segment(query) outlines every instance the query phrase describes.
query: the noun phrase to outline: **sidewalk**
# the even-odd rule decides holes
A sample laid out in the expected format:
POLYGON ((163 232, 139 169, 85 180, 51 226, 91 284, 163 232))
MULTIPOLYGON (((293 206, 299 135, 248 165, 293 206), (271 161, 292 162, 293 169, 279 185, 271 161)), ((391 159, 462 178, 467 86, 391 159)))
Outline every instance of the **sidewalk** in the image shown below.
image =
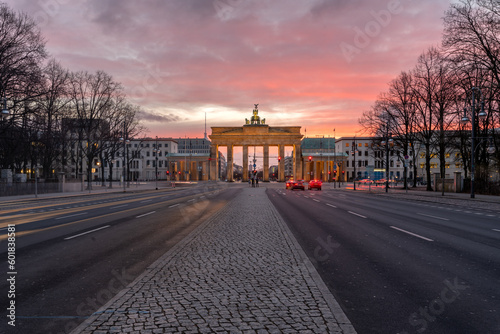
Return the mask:
POLYGON ((354 329, 270 201, 263 188, 243 188, 241 193, 216 214, 154 263, 132 283, 76 329, 72 333, 261 333, 355 333, 354 329))
MULTIPOLYGON (((401 186, 392 188, 386 193, 384 187, 370 188, 367 186, 357 186, 356 191, 363 192, 370 192, 379 196, 393 197, 394 198, 415 200, 420 201, 429 201, 429 202, 446 204, 457 205, 471 208, 495 210, 500 211, 500 196, 475 194, 475 198, 471 198, 469 193, 459 193, 445 192, 443 196, 442 191, 426 191, 426 187, 410 188, 407 190, 403 189, 401 186)), ((344 190, 349 191, 354 191, 352 182, 344 185, 344 190)))
MULTIPOLYGON (((87 188, 87 184, 84 185, 84 190, 72 191, 58 192, 37 194, 37 196, 34 194, 10 196, 0 196, 0 201, 5 202, 14 200, 29 199, 41 199, 56 198, 76 196, 91 195, 110 193, 118 193, 143 191, 156 189, 156 184, 153 180, 152 182, 130 182, 130 185, 125 187, 125 192, 122 184, 114 183, 112 189, 108 186, 103 187, 99 184, 93 183, 90 192, 87 188)), ((158 182, 158 189, 171 189, 170 181, 162 181, 158 182)), ((176 182, 177 186, 182 186, 183 182, 176 182)))

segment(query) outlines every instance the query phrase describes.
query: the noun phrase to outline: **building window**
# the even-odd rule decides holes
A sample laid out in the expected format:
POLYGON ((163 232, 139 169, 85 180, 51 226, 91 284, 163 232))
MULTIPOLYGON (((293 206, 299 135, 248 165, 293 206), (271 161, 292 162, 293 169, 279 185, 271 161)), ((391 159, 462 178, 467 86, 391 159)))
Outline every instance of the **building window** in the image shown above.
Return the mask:
POLYGON ((347 143, 346 142, 345 147, 349 147, 349 143, 347 143))
POLYGON ((368 156, 368 151, 365 151, 365 156, 368 156))

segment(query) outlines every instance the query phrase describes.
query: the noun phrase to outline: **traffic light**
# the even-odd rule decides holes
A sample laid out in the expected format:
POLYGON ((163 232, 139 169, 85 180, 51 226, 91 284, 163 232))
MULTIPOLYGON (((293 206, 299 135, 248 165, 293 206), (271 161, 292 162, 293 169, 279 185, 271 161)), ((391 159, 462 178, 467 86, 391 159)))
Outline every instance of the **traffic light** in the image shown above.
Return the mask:
POLYGON ((169 175, 171 173, 168 171, 166 171, 166 175, 169 175))
POLYGON ((312 156, 309 156, 308 159, 310 163, 312 160, 312 156))
POLYGON ((329 176, 331 173, 331 171, 328 171, 329 176))
POLYGON ((345 171, 342 171, 343 176, 345 173, 345 171))
POLYGON ((281 157, 279 156, 278 158, 278 162, 280 162, 281 161, 281 157))

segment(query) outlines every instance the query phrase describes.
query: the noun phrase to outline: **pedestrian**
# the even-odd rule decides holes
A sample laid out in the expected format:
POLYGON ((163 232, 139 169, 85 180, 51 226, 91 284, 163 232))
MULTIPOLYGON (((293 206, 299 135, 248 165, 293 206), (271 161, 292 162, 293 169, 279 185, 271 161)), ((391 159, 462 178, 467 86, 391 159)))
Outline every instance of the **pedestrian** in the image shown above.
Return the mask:
POLYGON ((256 187, 260 187, 259 186, 258 183, 259 185, 259 180, 260 179, 256 178, 256 187))
POLYGON ((252 187, 255 187, 255 179, 253 178, 251 179, 252 187))

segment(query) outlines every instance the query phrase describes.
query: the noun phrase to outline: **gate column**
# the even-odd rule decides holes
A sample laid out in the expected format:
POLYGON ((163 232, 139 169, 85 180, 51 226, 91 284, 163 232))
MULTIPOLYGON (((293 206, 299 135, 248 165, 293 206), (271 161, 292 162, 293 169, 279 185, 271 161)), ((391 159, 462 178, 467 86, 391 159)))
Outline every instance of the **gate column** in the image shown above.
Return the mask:
POLYGON ((293 165, 293 172, 294 176, 292 177, 296 180, 299 180, 303 178, 302 157, 301 145, 299 144, 295 144, 294 146, 294 150, 293 154, 294 158, 293 165))
POLYGON ((210 147, 210 158, 211 160, 209 161, 210 165, 209 169, 210 171, 210 180, 218 180, 218 145, 212 144, 210 147))
POLYGON ((228 182, 233 182, 233 146, 232 144, 227 146, 227 169, 226 178, 228 182))
POLYGON ((284 182, 285 180, 285 146, 283 145, 279 145, 278 149, 279 151, 279 156, 281 159, 281 160, 278 165, 278 181, 280 182, 284 182))
POLYGON ((249 173, 248 166, 249 168, 248 159, 248 146, 244 145, 246 146, 243 146, 243 174, 242 178, 243 182, 248 182, 249 177, 248 176, 248 171, 249 173))
POLYGON ((263 181, 265 182, 269 182, 269 147, 268 145, 264 145, 263 149, 264 155, 264 164, 263 169, 264 167, 263 176, 263 181))

